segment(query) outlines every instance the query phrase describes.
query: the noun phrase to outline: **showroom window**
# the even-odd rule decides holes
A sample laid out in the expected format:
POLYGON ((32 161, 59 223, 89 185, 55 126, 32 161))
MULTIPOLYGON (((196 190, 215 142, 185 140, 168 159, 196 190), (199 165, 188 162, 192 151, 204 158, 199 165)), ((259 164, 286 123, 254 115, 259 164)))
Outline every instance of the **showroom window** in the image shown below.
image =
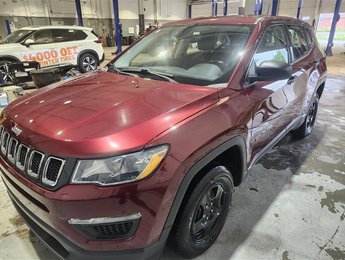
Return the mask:
POLYGON ((299 26, 295 26, 289 25, 291 26, 287 26, 288 30, 288 34, 290 39, 291 45, 292 62, 293 61, 295 61, 304 56, 308 51, 308 45, 306 36, 304 32, 303 27, 299 26))
POLYGON ((68 29, 53 29, 53 41, 56 42, 61 42, 74 41, 83 40, 88 36, 84 32, 80 30, 68 29))
POLYGON ((253 57, 253 61, 250 66, 249 75, 255 75, 255 68, 259 66, 262 62, 266 61, 275 60, 281 61, 289 63, 288 48, 286 43, 287 41, 284 33, 284 29, 282 25, 276 25, 268 28, 264 33, 261 39, 257 49, 253 57))

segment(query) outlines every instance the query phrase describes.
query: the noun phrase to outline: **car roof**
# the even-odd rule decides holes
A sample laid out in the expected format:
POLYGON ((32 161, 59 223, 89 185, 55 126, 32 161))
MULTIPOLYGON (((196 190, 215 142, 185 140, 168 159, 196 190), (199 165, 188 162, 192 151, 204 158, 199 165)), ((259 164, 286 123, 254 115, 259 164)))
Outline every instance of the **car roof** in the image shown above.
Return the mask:
POLYGON ((21 28, 21 29, 26 30, 32 30, 49 29, 75 29, 91 31, 94 29, 88 27, 74 26, 67 26, 61 25, 53 26, 47 25, 49 26, 29 26, 21 28))
POLYGON ((241 25, 239 24, 250 25, 254 25, 260 22, 269 23, 283 22, 290 23, 296 23, 308 25, 306 23, 293 17, 277 16, 266 16, 244 15, 230 15, 228 16, 206 17, 192 19, 182 20, 174 22, 164 24, 163 26, 180 26, 184 25, 188 26, 199 25, 213 25, 217 24, 221 25, 234 24, 241 25))

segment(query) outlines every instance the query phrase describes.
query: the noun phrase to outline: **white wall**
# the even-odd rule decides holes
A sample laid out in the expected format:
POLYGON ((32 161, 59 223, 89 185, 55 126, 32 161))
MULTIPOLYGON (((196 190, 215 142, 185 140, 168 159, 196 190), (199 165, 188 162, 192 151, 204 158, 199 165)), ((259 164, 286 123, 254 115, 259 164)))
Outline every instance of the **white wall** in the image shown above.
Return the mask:
MULTIPOLYGON (((0 16, 25 16, 36 17, 73 18, 77 17, 76 13, 75 0, 2 0, 0 3, 0 16)), ((157 0, 158 20, 177 20, 186 18, 186 0, 157 0)), ((113 11, 112 0, 81 0, 82 14, 84 18, 113 18, 113 11)), ((138 4, 137 0, 119 0, 120 19, 138 19, 138 4)), ((154 19, 153 8, 153 0, 144 0, 145 16, 148 19, 154 19)))

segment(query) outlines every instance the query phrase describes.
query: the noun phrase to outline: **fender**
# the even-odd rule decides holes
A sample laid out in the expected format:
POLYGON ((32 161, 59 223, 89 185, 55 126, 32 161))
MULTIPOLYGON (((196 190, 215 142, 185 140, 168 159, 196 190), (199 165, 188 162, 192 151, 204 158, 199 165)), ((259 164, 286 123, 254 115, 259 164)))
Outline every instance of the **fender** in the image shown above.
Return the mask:
POLYGON ((97 61, 98 64, 96 65, 100 65, 100 59, 96 51, 89 49, 85 49, 87 50, 82 50, 82 51, 78 53, 77 59, 77 63, 79 64, 79 60, 80 56, 86 53, 90 53, 96 57, 97 61))
POLYGON ((20 61, 17 57, 10 55, 0 55, 0 62, 3 60, 8 60, 17 62, 21 62, 20 61))
POLYGON ((178 190, 166 221, 163 231, 167 229, 171 229, 184 198, 187 191, 193 179, 200 171, 203 168, 210 162, 218 156, 230 148, 235 146, 239 147, 241 153, 242 159, 242 169, 241 173, 242 179, 246 171, 247 164, 246 151, 246 146, 244 138, 241 136, 237 136, 223 143, 211 151, 190 168, 181 183, 178 190))

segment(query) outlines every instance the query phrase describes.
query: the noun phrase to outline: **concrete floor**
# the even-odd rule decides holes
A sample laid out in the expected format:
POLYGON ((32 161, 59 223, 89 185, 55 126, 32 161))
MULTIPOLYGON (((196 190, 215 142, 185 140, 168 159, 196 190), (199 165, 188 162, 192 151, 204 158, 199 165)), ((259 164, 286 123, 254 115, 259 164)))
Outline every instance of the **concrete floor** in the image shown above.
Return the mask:
MULTIPOLYGON (((291 140, 291 136, 287 136, 254 166, 246 182, 236 189, 234 196, 233 207, 227 222, 220 236, 213 246, 203 255, 195 259, 280 259, 284 260, 293 259, 345 259, 345 105, 345 56, 335 56, 328 59, 329 67, 329 77, 320 104, 318 116, 314 130, 310 136, 300 141, 291 140)), ((16 212, 12 205, 1 180, 0 181, 0 259, 57 259, 43 244, 36 236, 31 233, 16 212)), ((182 259, 166 247, 161 260, 182 259)))

